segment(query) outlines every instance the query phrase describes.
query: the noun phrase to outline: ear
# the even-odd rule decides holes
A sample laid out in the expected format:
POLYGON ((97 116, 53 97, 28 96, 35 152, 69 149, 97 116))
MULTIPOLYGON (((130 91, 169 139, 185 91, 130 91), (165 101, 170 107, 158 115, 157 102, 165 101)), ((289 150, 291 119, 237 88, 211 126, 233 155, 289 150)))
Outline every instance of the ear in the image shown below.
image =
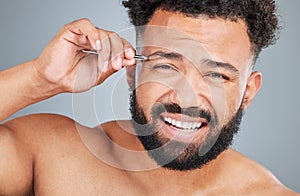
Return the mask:
POLYGON ((252 72, 248 79, 246 88, 243 100, 242 107, 244 111, 251 103, 261 87, 262 83, 262 74, 260 72, 256 71, 254 72, 252 72))
POLYGON ((130 90, 132 90, 132 92, 135 88, 135 72, 136 66, 134 65, 135 66, 130 66, 126 67, 126 70, 127 82, 129 86, 130 90))

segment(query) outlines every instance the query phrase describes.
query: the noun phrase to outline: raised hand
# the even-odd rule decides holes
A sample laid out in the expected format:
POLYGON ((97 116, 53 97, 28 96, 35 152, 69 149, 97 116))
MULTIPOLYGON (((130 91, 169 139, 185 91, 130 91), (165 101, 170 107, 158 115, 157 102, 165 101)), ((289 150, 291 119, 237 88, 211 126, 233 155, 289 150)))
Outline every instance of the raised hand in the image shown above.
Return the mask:
POLYGON ((131 66, 135 64, 134 55, 134 50, 130 43, 124 39, 120 38, 116 33, 97 28, 87 19, 81 19, 65 25, 47 46, 39 57, 35 60, 34 67, 40 80, 47 83, 60 92, 83 92, 103 82, 108 77, 115 72, 119 70, 124 66, 131 66), (82 49, 93 49, 98 51, 98 55, 93 55, 83 52, 82 49))
POLYGON ((64 26, 46 47, 38 58, 13 67, 9 69, 0 72, 0 93, 1 91, 0 101, 2 104, 0 107, 0 122, 19 110, 27 106, 64 92, 83 92, 101 83, 109 76, 123 67, 135 65, 134 56, 135 52, 131 44, 124 39, 120 38, 116 33, 97 28, 87 19, 81 19, 68 24, 64 26), (84 49, 92 50, 97 50, 98 55, 88 54, 82 51, 84 49))

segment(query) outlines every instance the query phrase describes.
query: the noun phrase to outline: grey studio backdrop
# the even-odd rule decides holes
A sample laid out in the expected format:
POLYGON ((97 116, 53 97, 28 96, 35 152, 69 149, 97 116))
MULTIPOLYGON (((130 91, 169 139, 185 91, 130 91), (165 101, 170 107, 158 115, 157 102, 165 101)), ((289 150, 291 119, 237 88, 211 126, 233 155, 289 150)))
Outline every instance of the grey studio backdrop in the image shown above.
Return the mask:
MULTIPOLYGON (((255 68, 263 73, 263 86, 253 103, 246 113, 242 125, 242 129, 235 139, 234 148, 268 168, 286 185, 296 191, 300 192, 300 141, 300 121, 299 117, 300 111, 300 92, 299 87, 300 81, 299 77, 300 72, 299 59, 300 44, 299 40, 300 30, 299 20, 300 16, 300 0, 277 0, 283 28, 278 44, 263 51, 255 68)), ((130 37, 132 30, 124 8, 120 6, 120 0, 92 0, 88 1, 76 0, 71 1, 63 0, 42 1, 36 0, 0 0, 0 24, 1 28, 0 39, 0 71, 37 57, 46 45, 63 25, 76 19, 89 18, 96 26, 125 34, 129 32, 127 38, 134 43, 134 37, 130 37)), ((125 119, 129 117, 128 106, 128 89, 125 79, 124 71, 121 72, 108 79, 104 84, 85 93, 73 95, 69 94, 61 94, 50 99, 26 108, 13 115, 10 119, 32 113, 55 113, 65 115, 75 119, 82 124, 89 126, 94 126, 102 122, 115 119, 125 119)))

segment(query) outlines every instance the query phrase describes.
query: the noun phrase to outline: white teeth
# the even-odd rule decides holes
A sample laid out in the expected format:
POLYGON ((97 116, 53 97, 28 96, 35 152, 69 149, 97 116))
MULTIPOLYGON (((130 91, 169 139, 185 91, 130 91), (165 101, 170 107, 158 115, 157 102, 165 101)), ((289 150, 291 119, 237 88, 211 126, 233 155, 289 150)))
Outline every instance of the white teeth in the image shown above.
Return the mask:
POLYGON ((165 118, 165 121, 170 122, 171 122, 172 119, 170 118, 165 118))
POLYGON ((172 125, 176 125, 176 120, 175 119, 171 119, 173 120, 169 121, 172 125))
POLYGON ((176 127, 177 128, 181 129, 181 131, 186 132, 192 132, 200 128, 202 124, 201 122, 193 122, 195 123, 188 122, 184 122, 178 121, 174 119, 168 118, 170 117, 165 117, 164 120, 165 121, 169 124, 170 124, 176 127))
POLYGON ((198 128, 199 127, 200 128, 202 124, 202 123, 199 122, 196 127, 198 128))
POLYGON ((179 128, 179 127, 183 127, 181 126, 182 124, 182 122, 178 121, 176 121, 176 125, 175 126, 179 128))
POLYGON ((188 122, 183 122, 182 124, 182 128, 186 129, 190 128, 190 126, 188 122))

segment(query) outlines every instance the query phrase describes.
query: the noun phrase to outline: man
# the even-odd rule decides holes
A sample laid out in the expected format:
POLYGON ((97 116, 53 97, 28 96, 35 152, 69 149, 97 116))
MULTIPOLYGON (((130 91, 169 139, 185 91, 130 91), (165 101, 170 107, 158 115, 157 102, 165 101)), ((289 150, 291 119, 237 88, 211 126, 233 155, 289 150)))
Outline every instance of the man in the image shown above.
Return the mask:
POLYGON ((274 2, 270 0, 250 1, 221 1, 214 4, 210 1, 143 1, 131 0, 124 3, 128 8, 133 24, 137 26, 139 45, 137 53, 147 56, 148 60, 140 62, 134 60, 135 51, 131 45, 115 33, 96 28, 88 19, 82 19, 65 25, 38 58, 0 73, 1 104, 0 121, 24 107, 63 92, 82 92, 104 82, 107 77, 126 66, 128 82, 132 91, 131 102, 132 120, 107 122, 95 128, 84 127, 65 117, 56 115, 29 115, 8 122, 0 126, 0 195, 170 195, 297 195, 278 182, 274 176, 261 166, 228 147, 238 129, 242 114, 253 100, 261 85, 261 74, 253 71, 253 66, 262 48, 272 43, 277 27, 274 2), (86 54, 83 49, 97 50, 98 55, 86 54))

